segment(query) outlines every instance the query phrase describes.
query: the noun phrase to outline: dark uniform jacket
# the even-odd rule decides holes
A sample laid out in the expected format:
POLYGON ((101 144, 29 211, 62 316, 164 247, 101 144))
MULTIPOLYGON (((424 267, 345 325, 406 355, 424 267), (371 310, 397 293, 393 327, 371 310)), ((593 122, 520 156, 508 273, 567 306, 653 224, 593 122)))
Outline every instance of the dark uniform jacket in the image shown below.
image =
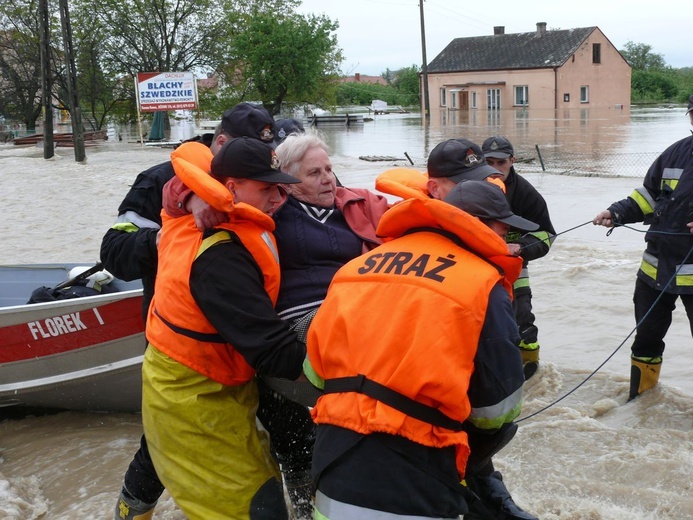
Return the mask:
POLYGON ((505 181, 506 191, 506 197, 514 214, 539 224, 539 229, 533 232, 524 234, 511 230, 506 241, 519 244, 522 248, 521 256, 525 265, 532 260, 545 256, 548 252, 555 236, 555 231, 550 219, 547 205, 543 197, 530 182, 520 175, 519 175, 512 166, 510 172, 505 181))
POLYGON ((627 198, 613 204, 608 208, 615 224, 624 224, 642 221, 650 226, 645 238, 647 245, 637 277, 657 290, 678 294, 693 294, 693 237, 686 225, 693 220, 693 136, 689 136, 671 145, 656 159, 647 172, 642 187, 638 188, 627 198), (674 280, 670 280, 685 258, 686 260, 674 280))
POLYGON ((106 232, 101 245, 100 256, 105 268, 118 278, 128 281, 142 278, 143 287, 143 318, 146 318, 146 313, 153 294, 158 263, 157 254, 156 237, 161 225, 162 195, 163 186, 175 175, 170 161, 154 166, 140 173, 118 209, 119 218, 114 226, 106 232))
MULTIPOLYGON (((142 279, 143 291, 143 319, 146 320, 147 311, 154 292, 154 283, 158 266, 158 255, 156 243, 156 237, 161 225, 162 196, 163 187, 174 175, 173 165, 169 161, 154 166, 140 173, 118 209, 118 218, 113 227, 109 229, 102 240, 100 255, 101 261, 106 269, 119 278, 126 281, 142 279)), ((207 133, 190 139, 184 142, 197 141, 211 147, 213 134, 207 133)))

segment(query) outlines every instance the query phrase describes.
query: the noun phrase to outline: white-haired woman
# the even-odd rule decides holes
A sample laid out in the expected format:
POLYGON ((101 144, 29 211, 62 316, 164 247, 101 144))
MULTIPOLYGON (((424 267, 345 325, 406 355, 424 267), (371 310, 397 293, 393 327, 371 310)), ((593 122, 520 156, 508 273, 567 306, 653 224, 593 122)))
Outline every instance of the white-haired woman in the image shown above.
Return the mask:
POLYGON ((325 142, 315 134, 289 135, 276 149, 283 170, 302 182, 284 187, 290 197, 274 214, 276 225, 275 236, 278 244, 282 274, 280 293, 276 308, 279 315, 286 319, 294 319, 318 308, 336 271, 345 263, 379 244, 375 231, 378 221, 389 206, 386 199, 365 189, 338 187, 325 142))

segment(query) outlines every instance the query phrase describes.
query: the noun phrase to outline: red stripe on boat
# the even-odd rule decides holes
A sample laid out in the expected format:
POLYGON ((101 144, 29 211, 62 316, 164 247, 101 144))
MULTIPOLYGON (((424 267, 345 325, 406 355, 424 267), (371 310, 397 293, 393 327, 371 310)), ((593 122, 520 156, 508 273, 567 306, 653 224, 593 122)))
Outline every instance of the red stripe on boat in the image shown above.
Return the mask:
POLYGON ((65 314, 57 314, 51 317, 26 323, 0 328, 1 345, 0 350, 0 363, 7 363, 67 352, 137 334, 143 332, 144 326, 141 315, 142 296, 122 300, 102 306, 65 314))

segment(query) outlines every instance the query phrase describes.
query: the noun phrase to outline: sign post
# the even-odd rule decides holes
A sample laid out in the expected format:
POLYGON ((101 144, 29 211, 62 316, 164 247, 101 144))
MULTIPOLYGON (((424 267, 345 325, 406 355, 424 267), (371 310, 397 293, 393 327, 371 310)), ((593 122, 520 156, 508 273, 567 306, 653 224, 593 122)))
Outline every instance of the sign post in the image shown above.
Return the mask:
POLYGON ((195 110, 198 106, 198 98, 195 78, 193 74, 189 72, 146 72, 148 73, 137 73, 136 84, 137 103, 140 140, 144 147, 140 113, 145 112, 167 111, 172 110, 195 110))

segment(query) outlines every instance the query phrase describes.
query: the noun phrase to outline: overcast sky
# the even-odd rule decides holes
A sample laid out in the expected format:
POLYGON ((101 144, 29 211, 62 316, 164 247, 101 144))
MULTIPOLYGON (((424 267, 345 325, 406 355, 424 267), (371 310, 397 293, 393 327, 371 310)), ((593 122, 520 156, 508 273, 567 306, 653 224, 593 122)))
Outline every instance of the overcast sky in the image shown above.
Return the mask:
MULTIPOLYGON (((597 26, 619 51, 629 41, 651 45, 653 52, 663 55, 667 64, 675 68, 693 66, 693 2, 689 0, 664 0, 656 3, 651 0, 585 0, 569 3, 552 0, 495 0, 489 3, 454 0, 424 0, 424 9, 426 44, 426 56, 429 64, 453 38, 492 35, 494 26, 504 26, 506 34, 535 31, 537 22, 546 22, 548 30, 597 26)), ((421 30, 419 0, 304 0, 299 12, 324 14, 341 25, 336 34, 345 58, 341 70, 346 74, 378 75, 388 68, 392 70, 422 63, 421 30)))

